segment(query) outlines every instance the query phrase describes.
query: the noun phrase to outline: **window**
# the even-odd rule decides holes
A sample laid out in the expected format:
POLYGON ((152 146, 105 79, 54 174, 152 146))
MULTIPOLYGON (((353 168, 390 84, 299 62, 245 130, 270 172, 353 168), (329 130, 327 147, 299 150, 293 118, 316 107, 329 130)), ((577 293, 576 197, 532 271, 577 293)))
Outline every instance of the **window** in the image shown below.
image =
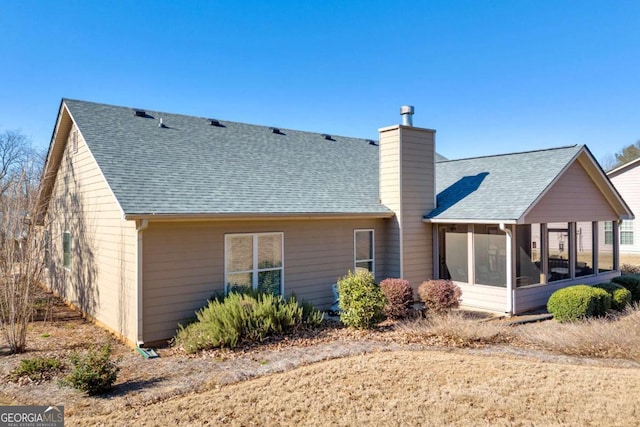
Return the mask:
POLYGON ((281 294, 283 286, 283 233, 255 233, 251 234, 231 234, 225 236, 225 280, 226 292, 251 289, 266 293, 281 294))
POLYGON ((355 271, 364 270, 374 273, 374 230, 354 230, 354 263, 355 271))
POLYGON ((66 231, 63 234, 63 264, 65 268, 70 269, 71 265, 71 237, 70 232, 66 231))
POLYGON ((620 229, 620 245, 633 245, 633 220, 623 220, 620 229))
POLYGON ((613 224, 611 221, 608 221, 604 222, 604 243, 607 245, 612 245, 613 243, 613 224))

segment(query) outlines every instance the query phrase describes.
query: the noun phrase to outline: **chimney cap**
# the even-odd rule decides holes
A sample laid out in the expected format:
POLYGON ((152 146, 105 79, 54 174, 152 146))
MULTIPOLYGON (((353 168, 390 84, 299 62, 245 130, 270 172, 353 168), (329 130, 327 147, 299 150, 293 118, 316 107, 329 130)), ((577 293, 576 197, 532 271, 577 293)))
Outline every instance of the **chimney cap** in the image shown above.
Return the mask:
POLYGON ((414 107, 410 105, 405 105, 400 107, 400 113, 402 117, 402 125, 407 126, 413 126, 413 121, 414 107))

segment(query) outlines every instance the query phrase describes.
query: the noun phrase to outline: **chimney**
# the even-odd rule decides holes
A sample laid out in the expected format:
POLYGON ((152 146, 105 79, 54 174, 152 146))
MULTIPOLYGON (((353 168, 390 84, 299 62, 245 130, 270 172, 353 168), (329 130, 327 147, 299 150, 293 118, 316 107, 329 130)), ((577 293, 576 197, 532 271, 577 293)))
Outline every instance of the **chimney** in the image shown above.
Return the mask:
POLYGON ((411 106, 403 106, 400 110, 403 119, 401 125, 395 125, 379 129, 379 189, 381 202, 396 214, 388 223, 389 231, 387 242, 388 259, 385 273, 386 277, 398 277, 408 280, 416 288, 423 281, 432 278, 433 240, 433 230, 431 224, 423 222, 423 216, 429 213, 435 206, 435 130, 413 127, 412 115, 415 109, 411 106))
POLYGON ((400 107, 400 113, 402 117, 402 125, 405 126, 413 126, 413 121, 414 107, 409 105, 405 105, 400 107))

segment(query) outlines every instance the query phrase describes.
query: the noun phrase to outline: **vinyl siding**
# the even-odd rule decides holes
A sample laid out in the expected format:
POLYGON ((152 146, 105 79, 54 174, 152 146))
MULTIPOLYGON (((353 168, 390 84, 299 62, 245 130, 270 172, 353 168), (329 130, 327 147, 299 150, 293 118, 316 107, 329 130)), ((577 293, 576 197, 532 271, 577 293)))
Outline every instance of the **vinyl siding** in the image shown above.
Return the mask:
POLYGON ((45 226, 49 230, 51 246, 51 263, 48 267, 50 287, 70 303, 132 344, 136 343, 137 303, 136 236, 135 223, 123 220, 121 210, 80 133, 75 127, 67 124, 65 134, 58 135, 60 146, 56 149, 63 150, 53 186, 45 226), (69 231, 71 235, 71 268, 65 269, 63 265, 62 233, 69 231), (70 141, 73 132, 77 132, 77 152, 72 152, 70 141))
POLYGON ((421 282, 433 276, 433 256, 432 227, 422 221, 424 215, 434 208, 435 176, 435 162, 434 131, 426 129, 401 126, 394 126, 380 130, 380 195, 382 203, 395 212, 395 218, 388 223, 387 271, 391 277, 402 277, 410 282, 415 289, 421 282))
POLYGON ((194 312, 204 306, 206 300, 214 294, 224 292, 224 234, 249 233, 283 232, 284 256, 284 295, 295 294, 299 300, 309 301, 319 308, 327 309, 333 301, 331 285, 353 268, 354 256, 354 229, 375 229, 375 252, 376 280, 387 278, 382 261, 385 257, 387 220, 377 219, 347 220, 234 221, 204 222, 151 222, 144 232, 143 253, 143 292, 144 340, 148 342, 169 338, 175 334, 177 325, 194 316, 194 312))
MULTIPOLYGON (((640 166, 636 165, 611 177, 611 181, 628 205, 632 212, 636 213, 640 213, 640 166)), ((633 228, 634 238, 633 245, 620 245, 620 253, 640 253, 640 220, 635 219, 633 228)))
POLYGON ((498 312, 506 312, 507 302, 507 291, 506 287, 502 287, 481 285, 472 285, 464 283, 455 282, 460 288, 462 292, 461 304, 463 307, 476 308, 498 312))
POLYGON ((586 172, 579 162, 573 162, 529 213, 525 217, 525 223, 596 221, 616 220, 618 215, 586 172))

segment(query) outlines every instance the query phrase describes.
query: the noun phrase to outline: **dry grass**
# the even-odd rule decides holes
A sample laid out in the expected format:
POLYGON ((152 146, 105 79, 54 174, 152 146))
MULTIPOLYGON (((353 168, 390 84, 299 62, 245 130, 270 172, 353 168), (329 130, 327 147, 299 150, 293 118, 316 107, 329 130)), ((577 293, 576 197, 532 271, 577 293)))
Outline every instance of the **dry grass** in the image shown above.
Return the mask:
POLYGON ((406 425, 516 426, 521 425, 609 425, 626 426, 636 425, 638 420, 637 397, 640 392, 640 376, 637 369, 588 366, 543 362, 534 359, 432 351, 400 351, 384 353, 374 353, 319 363, 290 371, 213 389, 138 408, 125 409, 108 415, 85 417, 79 414, 68 420, 75 425, 270 425, 383 425, 387 426, 406 425))
POLYGON ((525 325, 517 329, 517 336, 526 343, 547 350, 565 354, 589 357, 629 359, 640 362, 640 306, 636 305, 623 313, 603 319, 593 319, 572 323, 559 323, 553 322, 551 328, 548 323, 525 325))
POLYGON ((512 340, 512 329, 504 323, 495 321, 480 321, 461 311, 453 311, 442 315, 433 315, 425 318, 398 324, 396 330, 402 333, 408 342, 430 344, 436 344, 459 347, 474 347, 484 345, 505 343, 512 340))

